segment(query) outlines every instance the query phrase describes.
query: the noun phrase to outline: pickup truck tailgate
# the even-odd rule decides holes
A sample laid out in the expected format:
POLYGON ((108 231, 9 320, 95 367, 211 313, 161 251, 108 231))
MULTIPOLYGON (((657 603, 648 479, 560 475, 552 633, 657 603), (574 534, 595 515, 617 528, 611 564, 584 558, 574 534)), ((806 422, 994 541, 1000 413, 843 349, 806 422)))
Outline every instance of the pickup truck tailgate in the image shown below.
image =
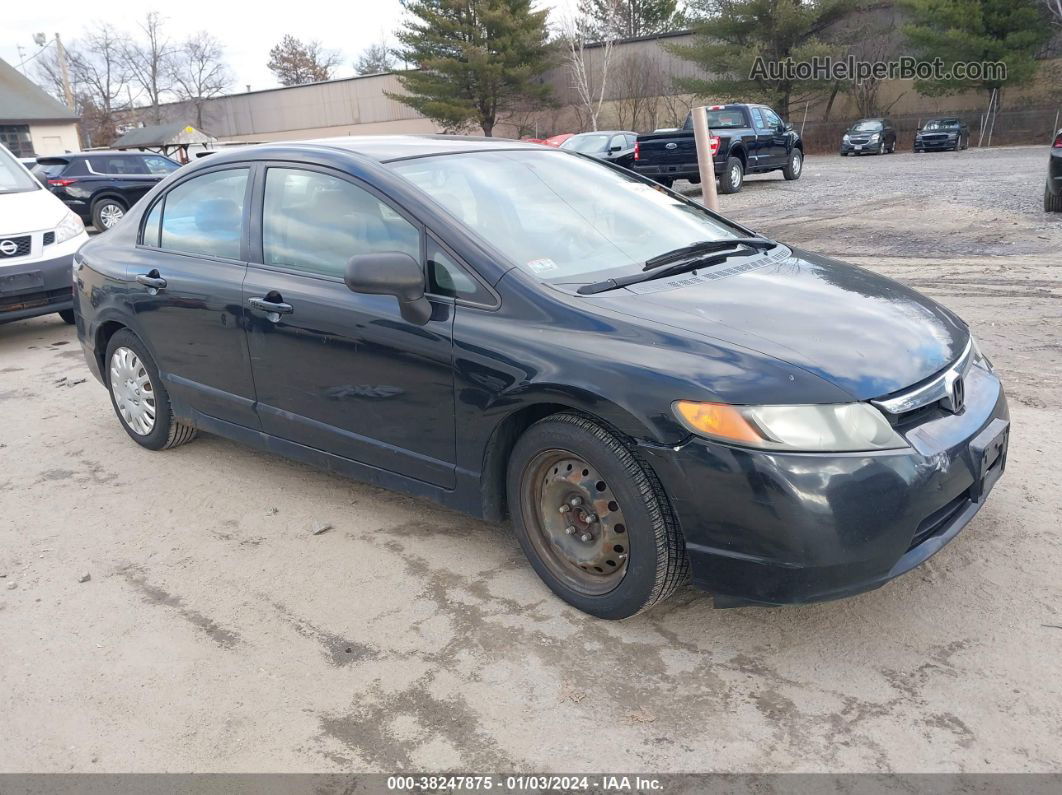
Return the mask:
POLYGON ((662 136, 658 138, 646 137, 640 137, 638 141, 639 147, 639 163, 659 165, 686 164, 697 161, 695 140, 688 134, 678 134, 673 137, 669 136, 662 136))

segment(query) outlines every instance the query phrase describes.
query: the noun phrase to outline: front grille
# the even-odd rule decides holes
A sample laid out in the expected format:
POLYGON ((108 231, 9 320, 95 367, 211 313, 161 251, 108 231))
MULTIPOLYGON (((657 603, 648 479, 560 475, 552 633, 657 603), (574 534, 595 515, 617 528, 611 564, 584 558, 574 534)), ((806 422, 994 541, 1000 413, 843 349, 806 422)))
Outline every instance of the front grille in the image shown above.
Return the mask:
POLYGON ((69 301, 72 293, 72 288, 68 287, 49 291, 24 295, 0 297, 0 313, 10 312, 69 301))
POLYGON ((915 548, 929 539, 946 531, 952 522, 970 502, 968 492, 964 492, 944 506, 926 517, 920 524, 913 538, 908 550, 915 548))
POLYGON ((43 234, 43 245, 52 245, 55 241, 55 231, 50 231, 43 234))
POLYGON ((24 235, 16 237, 0 239, 0 258, 11 258, 25 256, 30 253, 30 241, 31 239, 29 235, 24 235), (10 244, 14 244, 15 248, 11 248, 10 244))

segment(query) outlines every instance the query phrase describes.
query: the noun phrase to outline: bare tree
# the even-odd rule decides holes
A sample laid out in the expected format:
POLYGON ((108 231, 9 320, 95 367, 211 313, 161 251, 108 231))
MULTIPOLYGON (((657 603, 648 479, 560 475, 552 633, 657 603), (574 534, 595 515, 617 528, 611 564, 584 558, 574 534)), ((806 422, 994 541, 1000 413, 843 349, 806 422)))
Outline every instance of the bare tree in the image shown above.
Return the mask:
POLYGON ((586 26, 570 16, 561 23, 561 39, 564 50, 564 59, 571 82, 572 87, 576 92, 581 113, 585 112, 589 128, 596 131, 605 96, 614 42, 611 38, 604 41, 597 49, 600 53, 600 66, 597 70, 589 63, 586 49, 588 35, 586 26))
POLYGON ((367 47, 356 59, 353 64, 356 75, 364 75, 384 73, 393 71, 396 62, 386 41, 382 40, 367 47))
POLYGON ((1055 26, 1062 26, 1062 0, 1042 0, 1047 9, 1055 26))
POLYGON ((127 40, 124 50, 125 60, 133 80, 145 95, 151 109, 150 116, 155 124, 161 123, 160 105, 164 96, 172 92, 173 59, 176 49, 163 30, 163 19, 157 12, 151 11, 139 25, 141 35, 135 40, 127 40))
POLYGON ((224 50, 219 40, 207 31, 200 31, 183 42, 173 57, 171 62, 173 90, 179 99, 195 107, 196 128, 203 129, 203 111, 206 100, 223 94, 231 83, 231 74, 224 60, 224 50))
POLYGON ((618 126, 623 129, 638 130, 653 130, 656 126, 661 97, 667 90, 667 80, 659 58, 654 55, 642 52, 635 52, 620 57, 612 68, 613 92, 617 98, 615 105, 618 126))

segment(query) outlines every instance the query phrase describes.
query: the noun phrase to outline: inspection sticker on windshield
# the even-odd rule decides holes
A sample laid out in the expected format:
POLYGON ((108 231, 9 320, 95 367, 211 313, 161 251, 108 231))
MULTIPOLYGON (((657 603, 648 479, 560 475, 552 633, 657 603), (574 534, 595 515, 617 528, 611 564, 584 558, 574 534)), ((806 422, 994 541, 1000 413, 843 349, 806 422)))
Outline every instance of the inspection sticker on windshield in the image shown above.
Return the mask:
POLYGON ((532 260, 527 262, 527 267, 537 274, 549 273, 557 270, 558 268, 557 264, 552 259, 546 258, 532 260))

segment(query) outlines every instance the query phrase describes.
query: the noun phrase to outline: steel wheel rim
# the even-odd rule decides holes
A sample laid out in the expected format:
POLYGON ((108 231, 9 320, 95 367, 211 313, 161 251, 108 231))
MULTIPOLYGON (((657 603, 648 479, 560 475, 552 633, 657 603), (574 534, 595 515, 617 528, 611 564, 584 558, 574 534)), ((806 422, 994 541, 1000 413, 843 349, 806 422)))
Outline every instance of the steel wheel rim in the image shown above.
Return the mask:
POLYGON ((802 156, 798 153, 794 153, 793 160, 793 170, 794 174, 799 174, 801 170, 802 166, 802 156))
POLYGON ((124 216, 124 212, 121 207, 112 203, 104 205, 100 211, 100 218, 105 228, 109 229, 121 220, 124 216))
POLYGON ((119 414, 128 428, 138 435, 146 436, 154 429, 156 420, 156 400, 152 383, 144 365, 135 352, 125 347, 119 347, 113 353, 110 361, 109 382, 113 398, 119 414))
POLYGON ((585 595, 603 595, 615 589, 628 571, 629 543, 627 525, 615 494, 596 468, 574 453, 564 450, 552 449, 538 453, 528 465, 524 475, 521 499, 530 542, 549 571, 567 586, 585 595))
POLYGON ((739 165, 734 165, 731 170, 731 184, 735 187, 740 186, 742 179, 742 171, 739 165))

